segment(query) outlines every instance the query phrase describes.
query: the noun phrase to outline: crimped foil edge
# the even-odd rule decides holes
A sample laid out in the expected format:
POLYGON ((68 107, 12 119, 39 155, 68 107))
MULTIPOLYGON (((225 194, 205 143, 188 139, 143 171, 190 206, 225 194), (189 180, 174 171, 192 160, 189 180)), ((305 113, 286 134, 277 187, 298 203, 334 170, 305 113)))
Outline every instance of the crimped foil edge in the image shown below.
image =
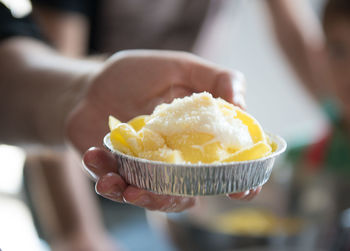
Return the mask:
POLYGON ((273 166, 276 157, 286 150, 286 142, 280 137, 276 135, 268 134, 271 140, 277 144, 277 148, 275 152, 268 156, 260 159, 247 161, 213 164, 175 164, 152 161, 131 156, 121 153, 113 148, 108 133, 104 139, 105 146, 114 154, 118 161, 118 173, 125 179, 128 184, 160 194, 188 196, 199 196, 216 195, 240 192, 255 188, 264 184, 269 179, 273 166))

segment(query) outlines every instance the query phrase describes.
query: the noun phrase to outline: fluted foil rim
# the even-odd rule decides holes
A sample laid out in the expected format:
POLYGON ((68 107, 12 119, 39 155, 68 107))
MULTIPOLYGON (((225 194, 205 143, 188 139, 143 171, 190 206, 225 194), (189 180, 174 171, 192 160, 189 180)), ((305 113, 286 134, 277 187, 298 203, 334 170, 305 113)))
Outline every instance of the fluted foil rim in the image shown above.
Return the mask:
POLYGON ((108 133, 103 140, 105 146, 114 154, 118 161, 118 173, 130 184, 160 194, 188 196, 198 196, 215 195, 240 192, 255 188, 262 185, 269 179, 275 159, 286 150, 287 145, 285 140, 280 136, 267 133, 271 140, 277 145, 277 149, 271 154, 265 157, 254 160, 223 163, 218 163, 206 164, 198 163, 194 164, 190 163, 167 163, 159 161, 154 161, 140 158, 124 154, 113 148, 110 139, 110 133, 108 133))

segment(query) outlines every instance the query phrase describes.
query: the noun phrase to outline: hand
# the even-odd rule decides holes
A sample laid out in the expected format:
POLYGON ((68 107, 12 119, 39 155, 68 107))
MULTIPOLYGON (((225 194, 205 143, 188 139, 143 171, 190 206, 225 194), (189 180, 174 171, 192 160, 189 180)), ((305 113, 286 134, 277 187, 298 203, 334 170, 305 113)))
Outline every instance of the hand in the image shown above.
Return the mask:
POLYGON ((122 177, 117 174, 117 162, 113 155, 99 148, 91 148, 84 154, 83 161, 85 169, 96 182, 95 190, 99 194, 104 197, 117 202, 125 202, 151 210, 158 210, 166 212, 179 212, 191 207, 195 204, 196 198, 176 196, 158 195, 148 191, 140 189, 130 185, 126 184, 122 177))
POLYGON ((92 73, 83 80, 88 82, 89 87, 85 96, 79 103, 76 108, 71 114, 67 122, 67 136, 71 143, 82 153, 92 146, 102 146, 102 138, 108 131, 107 123, 108 115, 113 115, 122 121, 126 121, 138 115, 151 113, 156 105, 164 102, 168 102, 177 97, 183 97, 192 93, 206 91, 237 105, 244 106, 244 84, 242 74, 231 70, 219 67, 189 53, 180 52, 143 50, 119 52, 112 56, 98 72, 92 73))
MULTIPOLYGON (((67 123, 67 134, 70 141, 79 151, 83 152, 91 146, 101 146, 103 136, 108 132, 107 121, 108 115, 112 114, 122 121, 126 121, 138 115, 151 113, 155 106, 161 103, 170 101, 174 98, 186 96, 194 92, 208 91, 216 97, 220 97, 244 108, 244 84, 242 74, 219 67, 189 53, 164 51, 126 51, 115 55, 109 59, 101 70, 88 76, 90 86, 85 97, 72 113, 67 123)), ((96 192, 105 197, 118 202, 126 202, 152 210, 158 210, 170 212, 182 211, 194 205, 196 199, 186 197, 158 195, 129 185, 117 174, 117 163, 113 156, 97 148, 85 152, 84 161, 86 169, 96 181, 96 192)), ((231 198, 251 198, 261 190, 230 195, 231 198)))
MULTIPOLYGON (((163 195, 158 195, 151 192, 140 189, 130 185, 126 184, 122 177, 117 174, 117 162, 113 155, 99 148, 90 148, 84 155, 83 161, 85 169, 96 182, 95 190, 99 194, 104 197, 117 202, 124 202, 128 203, 151 210, 158 210, 166 212, 179 212, 194 206, 196 202, 196 198, 192 197, 171 196, 163 195)), ((250 200, 260 192, 261 188, 260 186, 259 188, 240 193, 227 195, 229 198, 236 199, 250 200)))

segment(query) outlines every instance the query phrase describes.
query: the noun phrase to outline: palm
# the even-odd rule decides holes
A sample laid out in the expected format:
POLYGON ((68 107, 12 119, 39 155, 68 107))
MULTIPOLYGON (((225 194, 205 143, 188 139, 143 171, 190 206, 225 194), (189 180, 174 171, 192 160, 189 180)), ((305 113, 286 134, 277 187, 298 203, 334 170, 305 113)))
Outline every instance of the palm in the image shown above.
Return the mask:
POLYGON ((231 72, 222 69, 218 69, 195 57, 185 53, 165 52, 160 53, 154 56, 154 52, 145 51, 118 54, 110 59, 105 68, 93 76, 91 85, 85 98, 73 114, 68 124, 70 140, 78 150, 83 152, 93 145, 101 146, 102 137, 108 132, 107 121, 108 115, 112 114, 122 121, 126 121, 137 115, 151 113, 153 109, 157 104, 170 101, 176 97, 182 97, 193 92, 206 91, 212 92, 215 96, 222 96, 232 102, 231 72), (220 92, 221 88, 225 90, 220 92), (85 135, 89 135, 88 139, 85 135))

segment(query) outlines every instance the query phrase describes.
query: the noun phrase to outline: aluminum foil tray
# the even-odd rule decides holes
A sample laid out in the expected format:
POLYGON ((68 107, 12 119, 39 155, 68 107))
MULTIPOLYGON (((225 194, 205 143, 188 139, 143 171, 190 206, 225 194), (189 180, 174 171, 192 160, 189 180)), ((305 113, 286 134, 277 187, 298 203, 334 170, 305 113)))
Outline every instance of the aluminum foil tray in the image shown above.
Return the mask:
POLYGON ((139 158, 124 154, 114 149, 111 143, 109 133, 104 137, 104 144, 115 156, 118 161, 118 173, 125 179, 128 184, 160 194, 188 196, 200 196, 217 195, 240 192, 255 188, 264 184, 269 179, 276 157, 285 151, 287 145, 284 139, 277 135, 267 134, 270 138, 277 146, 276 150, 268 156, 260 159, 247 161, 213 164, 174 164, 148 160, 139 158))

